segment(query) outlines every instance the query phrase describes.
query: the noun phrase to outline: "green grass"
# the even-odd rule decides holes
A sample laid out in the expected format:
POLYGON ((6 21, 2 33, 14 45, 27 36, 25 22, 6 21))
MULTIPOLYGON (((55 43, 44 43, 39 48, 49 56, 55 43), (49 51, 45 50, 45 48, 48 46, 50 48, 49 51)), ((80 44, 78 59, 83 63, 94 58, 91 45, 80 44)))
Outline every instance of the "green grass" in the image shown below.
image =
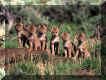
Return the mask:
MULTIPOLYGON (((45 54, 47 53, 42 53, 42 56, 41 57, 35 56, 34 60, 33 62, 29 61, 27 63, 23 61, 16 65, 17 66, 12 67, 12 69, 10 73, 11 74, 18 73, 18 71, 20 71, 26 74, 32 75, 37 74, 35 75, 40 75, 40 68, 36 66, 38 65, 36 64, 42 64, 46 65, 42 67, 44 67, 44 71, 45 75, 52 75, 50 74, 55 75, 75 75, 78 71, 78 70, 82 69, 86 70, 87 69, 92 71, 98 74, 99 73, 101 73, 101 65, 100 52, 99 55, 98 54, 96 58, 94 55, 93 55, 95 51, 94 49, 90 50, 92 49, 89 49, 90 53, 92 50, 91 56, 92 54, 93 58, 92 60, 83 60, 81 64, 77 63, 73 63, 73 60, 71 59, 67 59, 66 60, 63 56, 63 52, 64 52, 62 40, 60 40, 60 55, 61 53, 60 57, 63 57, 61 61, 58 60, 59 56, 56 56, 56 60, 53 61, 52 59, 53 58, 47 55, 45 54), (49 60, 50 62, 50 64, 46 64, 48 63, 49 60)), ((81 33, 79 32, 83 32, 78 29, 80 28, 75 26, 79 26, 79 25, 71 23, 64 23, 64 26, 61 30, 60 28, 59 35, 60 36, 62 32, 70 32, 70 37, 71 41, 72 39, 75 35, 76 32, 81 33)), ((18 40, 14 40, 12 41, 8 39, 6 39, 5 44, 6 44, 5 47, 8 48, 18 48, 18 40)), ((50 47, 50 43, 51 33, 48 29, 47 34, 48 38, 47 47, 48 48, 50 47)), ((57 26, 60 24, 58 23, 55 22, 51 23, 49 27, 51 28, 52 27, 57 26)), ((9 35, 13 37, 16 36, 16 32, 14 28, 13 30, 13 34, 9 35)), ((99 53, 100 51, 100 49, 99 45, 96 45, 95 47, 98 51, 99 53)), ((86 31, 87 35, 88 36, 93 34, 93 33, 88 31, 87 33, 86 31)))
POLYGON ((5 43, 5 47, 8 48, 18 48, 18 41, 16 40, 10 41, 12 40, 6 40, 5 43))
MULTIPOLYGON (((64 57, 60 63, 60 59, 58 58, 54 59, 53 62, 49 60, 48 61, 49 64, 41 62, 44 60, 41 56, 39 62, 35 64, 35 62, 29 61, 25 61, 27 62, 23 61, 19 62, 19 63, 11 68, 11 70, 10 74, 18 74, 19 72, 29 75, 41 75, 40 70, 41 70, 40 67, 39 67, 36 65, 40 64, 38 65, 43 64, 44 71, 43 69, 44 75, 50 76, 48 75, 76 75, 79 70, 86 70, 95 72, 95 74, 100 74, 101 72, 101 68, 99 64, 99 62, 97 58, 93 59, 84 60, 83 59, 82 64, 76 63, 72 63, 72 60, 66 59, 64 57)), ((48 57, 50 57, 49 55, 48 57)))

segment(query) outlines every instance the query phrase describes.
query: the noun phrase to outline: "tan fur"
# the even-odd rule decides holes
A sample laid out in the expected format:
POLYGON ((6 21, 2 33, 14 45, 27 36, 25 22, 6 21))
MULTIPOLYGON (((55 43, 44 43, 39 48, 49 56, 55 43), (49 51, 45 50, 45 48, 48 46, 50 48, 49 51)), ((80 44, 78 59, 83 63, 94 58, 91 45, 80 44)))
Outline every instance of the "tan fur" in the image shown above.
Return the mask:
POLYGON ((34 35, 33 33, 31 37, 29 37, 30 48, 29 49, 30 53, 33 49, 34 47, 34 50, 38 50, 39 47, 40 49, 41 43, 40 45, 40 40, 35 32, 34 35))
POLYGON ((22 23, 18 23, 16 27, 17 32, 18 34, 18 38, 19 48, 22 48, 23 47, 22 43, 23 45, 23 40, 21 38, 22 34, 23 35, 28 38, 30 35, 30 33, 23 28, 23 24, 22 23))
POLYGON ((37 28, 36 27, 35 25, 31 26, 30 25, 26 27, 27 31, 29 31, 31 33, 36 33, 37 28))
POLYGON ((63 32, 61 36, 63 41, 63 46, 65 50, 65 56, 67 59, 67 55, 69 52, 69 57, 71 58, 72 45, 72 43, 70 39, 70 34, 67 32, 63 32), (66 50, 66 48, 67 48, 67 49, 66 50))
POLYGON ((37 50, 38 48, 39 46, 40 48, 40 41, 36 32, 36 30, 37 30, 35 25, 31 26, 28 26, 26 29, 31 33, 33 34, 29 37, 28 38, 30 47, 29 48, 29 52, 33 51, 31 50, 37 50), (34 48, 35 49, 33 49, 33 48, 34 48))
POLYGON ((29 52, 31 52, 33 50, 38 50, 38 46, 40 48, 41 43, 40 45, 40 39, 39 39, 37 34, 36 31, 36 27, 34 26, 30 26, 30 28, 29 28, 32 34, 28 39, 30 44, 29 52))
POLYGON ((47 45, 46 46, 47 38, 46 34, 47 28, 44 24, 43 26, 39 26, 39 33, 38 33, 40 41, 42 45, 41 46, 41 50, 45 50, 47 45), (40 33, 41 33, 41 34, 40 35, 40 33))
POLYGON ((6 58, 11 58, 12 56, 15 60, 16 62, 16 58, 19 57, 20 57, 23 61, 26 54, 27 56, 27 49, 25 48, 6 48, 5 50, 6 58))
POLYGON ((87 48, 84 48, 83 51, 85 54, 84 53, 85 58, 90 58, 91 56, 87 48))
POLYGON ((83 33, 79 35, 79 39, 83 42, 78 46, 76 53, 75 60, 78 56, 79 52, 80 49, 81 53, 84 53, 84 58, 89 57, 90 57, 90 54, 88 50, 88 38, 86 41, 86 38, 85 33, 83 33))
POLYGON ((76 33, 73 39, 74 44, 78 45, 76 44, 78 44, 78 39, 79 35, 80 34, 76 33))
POLYGON ((21 60, 24 60, 26 55, 28 55, 28 50, 24 48, 5 48, 5 52, 4 50, 5 54, 5 58, 7 63, 6 66, 7 69, 10 69, 12 65, 10 63, 10 59, 13 58, 15 62, 14 64, 15 64, 21 60))
POLYGON ((18 23, 16 26, 17 33, 19 38, 18 39, 18 43, 19 43, 18 47, 21 48, 22 46, 22 42, 21 38, 20 31, 23 30, 23 24, 22 23, 18 23))
POLYGON ((60 41, 58 34, 59 32, 59 28, 57 27, 53 27, 51 30, 52 35, 50 43, 50 48, 52 55, 55 55, 56 51, 55 52, 55 47, 56 47, 57 51, 57 54, 59 54, 59 43, 60 41), (56 46, 54 45, 57 43, 58 45, 56 46))
POLYGON ((16 29, 18 32, 22 30, 23 28, 23 24, 21 23, 17 23, 16 28, 16 29))
POLYGON ((21 39, 21 35, 24 35, 27 39, 29 42, 29 52, 30 54, 32 50, 37 50, 38 48, 39 46, 40 48, 40 39, 39 39, 37 34, 36 31, 36 26, 35 25, 31 26, 30 25, 28 26, 24 29, 22 25, 20 27, 20 25, 15 27, 20 28, 18 30, 19 44, 19 48, 23 47, 22 46, 23 41, 21 39))

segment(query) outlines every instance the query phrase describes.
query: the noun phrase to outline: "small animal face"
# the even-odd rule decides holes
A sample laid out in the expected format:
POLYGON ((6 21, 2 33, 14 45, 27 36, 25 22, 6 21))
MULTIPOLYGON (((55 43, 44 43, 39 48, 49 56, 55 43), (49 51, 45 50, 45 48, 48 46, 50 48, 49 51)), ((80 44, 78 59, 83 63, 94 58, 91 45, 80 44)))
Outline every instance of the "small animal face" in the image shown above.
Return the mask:
POLYGON ((19 31, 23 30, 23 24, 21 23, 17 23, 16 28, 17 31, 19 31))
POLYGON ((37 30, 35 25, 31 26, 27 26, 26 28, 29 32, 33 33, 37 32, 35 31, 37 30))
POLYGON ((51 30, 52 35, 57 36, 59 32, 59 28, 57 27, 53 27, 51 30))
POLYGON ((70 34, 67 32, 63 32, 61 36, 63 40, 69 40, 70 38, 70 34))
POLYGON ((39 31, 42 33, 46 33, 47 29, 46 25, 41 25, 43 26, 39 25, 39 31))
POLYGON ((86 35, 83 31, 83 33, 79 35, 79 39, 82 40, 84 40, 86 37, 86 35))

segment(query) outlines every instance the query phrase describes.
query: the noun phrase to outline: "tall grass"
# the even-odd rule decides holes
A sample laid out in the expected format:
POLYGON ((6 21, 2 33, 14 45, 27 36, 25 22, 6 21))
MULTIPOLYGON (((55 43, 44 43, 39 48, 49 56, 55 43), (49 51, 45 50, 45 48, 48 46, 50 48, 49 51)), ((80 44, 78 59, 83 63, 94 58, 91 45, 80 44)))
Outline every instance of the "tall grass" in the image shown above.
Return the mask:
MULTIPOLYGON (((64 51, 63 46, 62 40, 60 38, 60 52, 61 56, 55 56, 55 58, 51 56, 46 55, 46 53, 42 53, 40 57, 38 56, 34 56, 34 61, 30 61, 30 60, 27 62, 23 62, 25 61, 20 62, 12 67, 10 74, 14 74, 15 73, 17 74, 22 73, 32 75, 76 75, 79 70, 85 70, 92 71, 96 74, 101 73, 101 58, 100 45, 95 45, 95 47, 91 49, 90 47, 89 50, 89 51, 92 57, 90 58, 92 59, 82 59, 80 64, 80 60, 78 60, 78 63, 74 62, 74 60, 72 59, 65 59, 63 56, 64 51), (97 56, 94 55, 97 54, 97 56)), ((53 20, 51 22, 47 19, 49 18, 42 17, 42 15, 37 13, 32 7, 23 7, 25 8, 21 9, 17 15, 19 16, 23 15, 25 19, 26 20, 22 19, 26 26, 26 24, 36 24, 43 23, 41 24, 47 23, 49 28, 56 27, 60 27, 59 32, 59 36, 60 36, 62 32, 70 32, 70 39, 72 40, 74 37, 76 32, 80 33, 82 32, 86 32, 86 36, 88 37, 93 34, 93 31, 90 29, 93 29, 94 31, 95 25, 93 24, 99 20, 101 16, 100 15, 92 18, 93 19, 89 19, 88 16, 89 11, 86 15, 85 12, 81 12, 80 9, 75 9, 75 13, 77 11, 76 15, 74 12, 72 15, 74 18, 74 23, 70 22, 68 22, 60 23, 53 20), (78 20, 82 22, 79 25, 77 22, 78 20), (63 26, 61 29, 60 24, 63 24, 63 26)), ((18 40, 10 41, 12 40, 6 39, 5 44, 6 42, 6 48, 18 48, 18 40)), ((50 46, 51 33, 50 30, 47 30, 47 36, 48 40, 47 44, 47 48, 51 47, 50 46)), ((13 34, 12 32, 11 36, 16 36, 15 28, 14 30, 13 28, 13 34)), ((14 9, 15 11, 15 8, 14 9)), ((16 11, 17 13, 17 10, 16 11)))
POLYGON ((80 65, 80 63, 73 63, 73 59, 66 59, 63 57, 56 56, 54 59, 52 56, 48 56, 46 53, 42 53, 42 55, 40 56, 35 56, 39 58, 35 58, 34 61, 22 61, 12 67, 10 73, 8 74, 14 74, 18 75, 19 74, 34 75, 48 75, 46 76, 53 75, 77 75, 77 73, 81 70, 87 70, 87 71, 95 73, 95 75, 100 75, 101 73, 101 65, 99 59, 100 56, 90 59, 83 59, 80 65))
MULTIPOLYGON (((74 59, 64 59, 63 54, 64 51, 63 46, 62 40, 60 40, 60 54, 61 54, 60 56, 63 57, 63 60, 57 61, 59 60, 59 56, 58 55, 56 59, 57 60, 49 60, 51 57, 47 55, 45 54, 47 53, 42 53, 42 56, 41 57, 35 56, 34 58, 34 62, 25 63, 25 62, 20 63, 13 68, 11 69, 15 69, 11 71, 13 71, 12 73, 16 72, 14 70, 18 70, 18 69, 20 70, 21 68, 22 72, 29 74, 50 75, 64 75, 65 72, 67 76, 68 75, 74 75, 76 74, 78 70, 87 70, 92 71, 96 74, 102 73, 101 72, 101 56, 100 47, 97 43, 94 48, 90 49, 92 48, 89 48, 89 51, 92 57, 92 58, 87 60, 85 59, 81 60, 81 64, 79 60, 78 63, 76 63, 72 60, 74 59), (95 50, 97 50, 97 54, 96 52, 95 54, 95 50), (40 67, 40 65, 42 65, 42 69, 40 67), (43 70, 44 71, 39 71, 41 70, 44 69, 43 70), (94 55, 96 54, 96 56, 94 55), (41 73, 42 72, 44 73, 41 73)), ((60 36, 62 32, 72 31, 70 33, 70 39, 71 39, 75 36, 75 32, 77 32, 77 30, 78 30, 76 26, 77 26, 77 25, 70 23, 71 24, 67 23, 64 23, 65 27, 64 25, 64 29, 61 29, 59 33, 60 36)), ((17 40, 14 40, 14 42, 9 40, 6 40, 6 47, 12 48, 16 47, 16 49, 18 44, 17 40)), ((49 31, 47 31, 48 40, 47 45, 48 43, 47 47, 49 48, 50 44, 51 32, 49 31)), ((50 27, 58 26, 60 24, 53 23, 53 24, 51 23, 50 27)), ((90 36, 93 33, 89 33, 90 36)))

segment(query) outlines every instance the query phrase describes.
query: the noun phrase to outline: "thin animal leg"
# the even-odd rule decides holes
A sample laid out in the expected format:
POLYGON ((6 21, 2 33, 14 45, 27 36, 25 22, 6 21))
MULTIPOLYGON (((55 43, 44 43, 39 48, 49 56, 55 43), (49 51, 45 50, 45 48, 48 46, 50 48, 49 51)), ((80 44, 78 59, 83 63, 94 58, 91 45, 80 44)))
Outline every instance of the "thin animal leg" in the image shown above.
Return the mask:
POLYGON ((52 54, 54 57, 55 53, 54 48, 54 44, 51 45, 52 50, 52 54))
POLYGON ((69 48, 69 58, 71 58, 72 57, 71 52, 71 48, 69 48))
POLYGON ((65 48, 65 58, 67 58, 67 50, 65 48))
POLYGON ((45 48, 45 46, 46 44, 44 40, 42 43, 41 49, 42 48, 43 51, 45 48))

